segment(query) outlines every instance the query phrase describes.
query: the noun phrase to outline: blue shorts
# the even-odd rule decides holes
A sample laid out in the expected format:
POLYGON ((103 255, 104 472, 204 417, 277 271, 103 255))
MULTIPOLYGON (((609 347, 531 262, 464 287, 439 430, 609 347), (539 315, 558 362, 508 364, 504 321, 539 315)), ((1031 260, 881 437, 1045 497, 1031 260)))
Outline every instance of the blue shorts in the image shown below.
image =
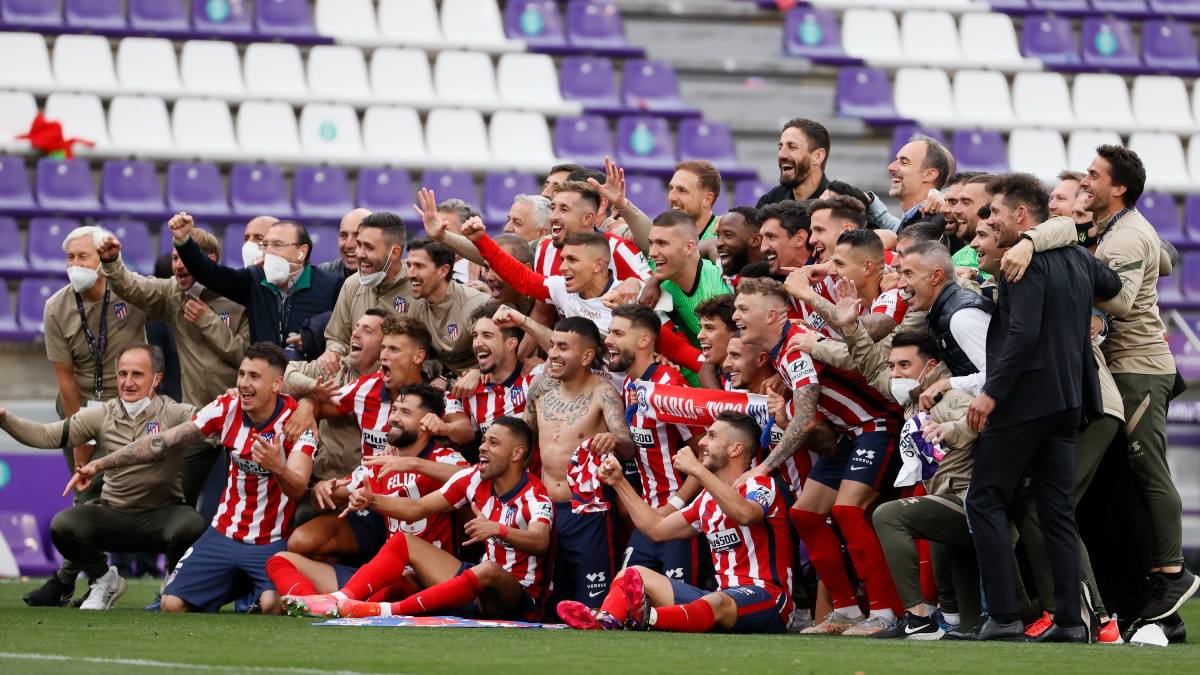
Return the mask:
POLYGON ((678 580, 690 585, 696 586, 700 585, 699 552, 700 537, 662 542, 655 542, 638 530, 633 530, 624 553, 621 569, 633 566, 642 566, 659 572, 671 580, 678 580))
POLYGON ((555 597, 560 600, 576 600, 592 608, 599 608, 612 580, 613 571, 612 536, 610 512, 579 514, 573 513, 569 502, 555 502, 554 529, 555 540, 554 575, 555 597))
MULTIPOLYGON (((523 590, 516 603, 502 612, 498 615, 484 615, 482 608, 478 599, 464 606, 449 612, 450 615, 468 619, 497 619, 517 621, 539 621, 542 617, 542 608, 527 590, 523 590)), ((469 569, 473 568, 476 564, 463 562, 455 576, 459 576, 469 569)))
POLYGON ((375 511, 363 511, 348 515, 345 520, 355 537, 358 547, 358 552, 349 562, 359 566, 367 563, 376 556, 388 538, 388 531, 385 517, 375 511))
POLYGON ((889 432, 866 432, 857 437, 849 436, 839 440, 835 455, 821 456, 813 466, 808 478, 837 491, 843 479, 865 484, 877 490, 881 490, 891 485, 899 468, 899 462, 895 461, 897 445, 897 435, 889 432))
POLYGON ((350 565, 338 563, 329 563, 334 570, 338 589, 344 589, 350 579, 360 568, 360 566, 350 565))
POLYGON ((249 593, 256 601, 263 592, 276 590, 266 573, 266 562, 272 555, 286 550, 286 540, 282 539, 268 544, 257 545, 244 543, 228 538, 210 526, 183 556, 167 581, 163 594, 177 597, 198 611, 216 612, 224 605, 249 593))
MULTIPOLYGON (((733 599, 738 609, 738 617, 733 627, 726 631, 732 633, 786 633, 787 625, 781 615, 789 600, 787 593, 779 593, 777 597, 766 589, 756 586, 735 586, 715 591, 726 595, 733 599)), ((711 593, 676 580, 671 580, 675 604, 689 604, 711 593)))

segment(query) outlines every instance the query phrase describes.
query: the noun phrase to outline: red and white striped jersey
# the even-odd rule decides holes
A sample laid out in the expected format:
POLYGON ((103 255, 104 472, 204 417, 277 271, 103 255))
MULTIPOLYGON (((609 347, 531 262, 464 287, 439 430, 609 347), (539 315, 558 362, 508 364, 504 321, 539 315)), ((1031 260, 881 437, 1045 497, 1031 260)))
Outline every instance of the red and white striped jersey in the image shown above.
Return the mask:
MULTIPOLYGON (((650 270, 648 264, 638 248, 633 242, 612 233, 606 232, 602 235, 608 239, 610 247, 610 270, 616 280, 621 281, 634 276, 644 281, 650 278, 650 270)), ((545 237, 538 243, 535 253, 534 271, 548 277, 559 274, 561 263, 561 249, 554 246, 551 237, 545 237)))
MULTIPOLYGON (((423 497, 439 490, 444 483, 416 471, 391 472, 379 475, 380 467, 367 465, 371 490, 377 495, 404 497, 418 501, 423 497)), ((453 540, 452 521, 453 513, 447 512, 409 523, 389 516, 384 516, 389 538, 398 532, 414 535, 444 550, 452 550, 453 540)), ((435 447, 432 443, 419 454, 417 458, 451 465, 465 469, 469 464, 458 451, 451 448, 435 447)))
POLYGON ((362 455, 364 459, 387 450, 387 440, 388 418, 390 414, 391 398, 386 388, 382 371, 361 376, 355 381, 347 384, 333 394, 332 401, 341 415, 354 414, 360 426, 362 435, 362 455))
MULTIPOLYGON (((796 320, 794 314, 809 327, 827 337, 841 339, 840 334, 831 326, 812 308, 807 304, 793 298, 790 304, 789 319, 796 320)), ((836 279, 831 275, 827 275, 811 285, 819 296, 834 304, 834 301, 833 290, 836 279)))
MULTIPOLYGON (((812 454, 806 449, 802 447, 791 456, 787 458, 778 470, 781 476, 785 480, 792 492, 793 497, 798 498, 812 466, 813 460, 812 454)), ((772 420, 766 446, 760 449, 760 455, 752 462, 752 468, 769 455, 783 438, 785 429, 772 420)), ((794 416, 794 402, 790 399, 785 406, 786 413, 789 419, 794 416)))
POLYGON ((859 373, 835 368, 812 358, 809 354, 799 351, 786 354, 787 343, 793 335, 810 329, 789 321, 784 327, 780 340, 770 352, 771 361, 788 387, 794 390, 809 384, 820 384, 820 394, 816 403, 817 411, 841 431, 858 436, 865 432, 886 431, 897 433, 903 421, 903 414, 899 407, 868 383, 859 373))
POLYGON ((907 302, 902 298, 898 289, 891 290, 882 292, 873 302, 869 309, 864 311, 864 313, 879 313, 884 314, 890 317, 898 324, 904 320, 908 307, 907 302))
MULTIPOLYGON (((256 426, 242 410, 238 397, 224 394, 193 415, 193 424, 206 436, 219 435, 222 446, 230 453, 230 460, 225 491, 211 525, 227 537, 248 544, 261 545, 274 542, 290 535, 292 517, 296 504, 283 491, 279 480, 269 471, 254 461, 252 453, 255 433, 268 441, 283 433, 283 427, 298 404, 289 396, 278 394, 275 411, 267 422, 256 426)), ((305 432, 294 443, 284 440, 282 446, 284 461, 295 451, 314 456, 318 447, 312 432, 305 432)))
POLYGON ((474 428, 482 434, 498 418, 504 416, 522 416, 526 406, 526 392, 533 379, 533 375, 522 375, 522 364, 518 363, 509 378, 501 383, 481 382, 471 396, 464 401, 447 392, 445 399, 445 415, 460 414, 467 414, 474 428))
POLYGON ((572 493, 571 506, 572 512, 578 514, 607 512, 611 505, 604 492, 605 486, 598 476, 604 459, 603 455, 594 454, 591 449, 594 436, 585 440, 577 447, 570 460, 567 471, 567 481, 572 493))
MULTIPOLYGON (((553 526, 554 504, 542 482, 526 470, 517 485, 506 494, 496 495, 492 481, 481 479, 478 466, 472 466, 455 473, 439 491, 455 509, 471 503, 485 518, 512 528, 529 529, 535 522, 553 526)), ((535 600, 540 600, 549 582, 543 557, 530 555, 493 536, 487 541, 484 559, 493 561, 515 577, 535 600)))
POLYGON ((736 488, 741 495, 762 508, 765 518, 757 523, 742 526, 725 514, 715 498, 706 490, 680 512, 688 523, 707 538, 719 589, 741 586, 761 586, 776 595, 786 594, 780 616, 786 624, 793 607, 791 574, 793 555, 793 544, 787 506, 777 490, 773 478, 758 475, 736 488))
MULTIPOLYGON (((637 449, 636 459, 641 479, 642 497, 652 507, 656 509, 664 505, 682 486, 683 478, 674 467, 673 462, 675 455, 683 445, 701 430, 678 424, 668 424, 635 412, 629 422, 630 432, 637 449)), ((654 363, 638 379, 664 385, 691 386, 675 368, 654 363)), ((632 379, 627 374, 622 387, 627 407, 637 405, 632 379)))

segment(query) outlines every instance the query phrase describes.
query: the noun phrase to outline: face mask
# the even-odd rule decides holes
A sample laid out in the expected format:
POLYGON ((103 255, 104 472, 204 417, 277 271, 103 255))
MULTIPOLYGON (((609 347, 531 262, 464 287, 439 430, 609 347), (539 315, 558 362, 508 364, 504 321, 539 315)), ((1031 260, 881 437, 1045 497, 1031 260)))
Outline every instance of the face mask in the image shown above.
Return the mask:
POLYGON ((267 281, 277 287, 284 285, 290 275, 291 270, 289 262, 283 257, 273 254, 265 254, 263 267, 267 281))
POLYGON ((198 282, 193 281, 193 283, 185 292, 185 294, 192 298, 198 298, 202 293, 205 287, 198 282))
POLYGON ((259 245, 251 241, 247 241, 243 246, 241 250, 241 254, 243 262, 243 266, 247 268, 252 266, 258 261, 262 254, 259 245))
POLYGON ((388 257, 382 270, 363 275, 361 272, 359 275, 361 285, 365 287, 372 288, 376 287, 381 284, 390 268, 390 263, 393 256, 389 250, 388 257))
POLYGON ((148 397, 144 397, 134 402, 129 402, 122 399, 121 403, 127 413, 131 418, 135 418, 147 409, 146 408, 150 405, 151 399, 148 397))
POLYGON ((76 292, 85 292, 95 285, 98 279, 99 274, 98 269, 76 266, 70 266, 67 270, 68 277, 72 286, 76 292))
POLYGON ((901 405, 906 405, 909 401, 911 393, 919 384, 918 380, 910 378, 892 378, 889 382, 890 391, 894 399, 901 405))

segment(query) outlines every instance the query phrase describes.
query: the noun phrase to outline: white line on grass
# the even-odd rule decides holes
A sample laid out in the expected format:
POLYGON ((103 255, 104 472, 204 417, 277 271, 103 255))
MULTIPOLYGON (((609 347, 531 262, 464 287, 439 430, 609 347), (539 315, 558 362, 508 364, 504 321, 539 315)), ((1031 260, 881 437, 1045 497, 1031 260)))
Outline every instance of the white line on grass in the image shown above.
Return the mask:
POLYGON ((369 675, 359 671, 317 669, 296 667, 275 667, 240 665, 236 666, 212 665, 142 659, 67 656, 67 655, 18 653, 0 652, 0 659, 63 662, 79 662, 140 667, 150 667, 227 672, 241 672, 290 673, 320 675, 369 675))

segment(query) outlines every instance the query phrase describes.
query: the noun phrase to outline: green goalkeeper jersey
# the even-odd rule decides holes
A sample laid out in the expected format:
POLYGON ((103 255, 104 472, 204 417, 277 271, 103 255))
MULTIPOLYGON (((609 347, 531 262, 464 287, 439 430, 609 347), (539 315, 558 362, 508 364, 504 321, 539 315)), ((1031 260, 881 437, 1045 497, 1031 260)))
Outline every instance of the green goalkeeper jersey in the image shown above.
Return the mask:
POLYGON ((662 290, 670 294, 674 304, 670 317, 693 345, 698 345, 699 320, 696 314, 696 307, 707 300, 719 295, 733 293, 722 274, 721 270, 714 262, 701 257, 695 286, 690 292, 686 292, 671 280, 664 280, 661 285, 662 290))

